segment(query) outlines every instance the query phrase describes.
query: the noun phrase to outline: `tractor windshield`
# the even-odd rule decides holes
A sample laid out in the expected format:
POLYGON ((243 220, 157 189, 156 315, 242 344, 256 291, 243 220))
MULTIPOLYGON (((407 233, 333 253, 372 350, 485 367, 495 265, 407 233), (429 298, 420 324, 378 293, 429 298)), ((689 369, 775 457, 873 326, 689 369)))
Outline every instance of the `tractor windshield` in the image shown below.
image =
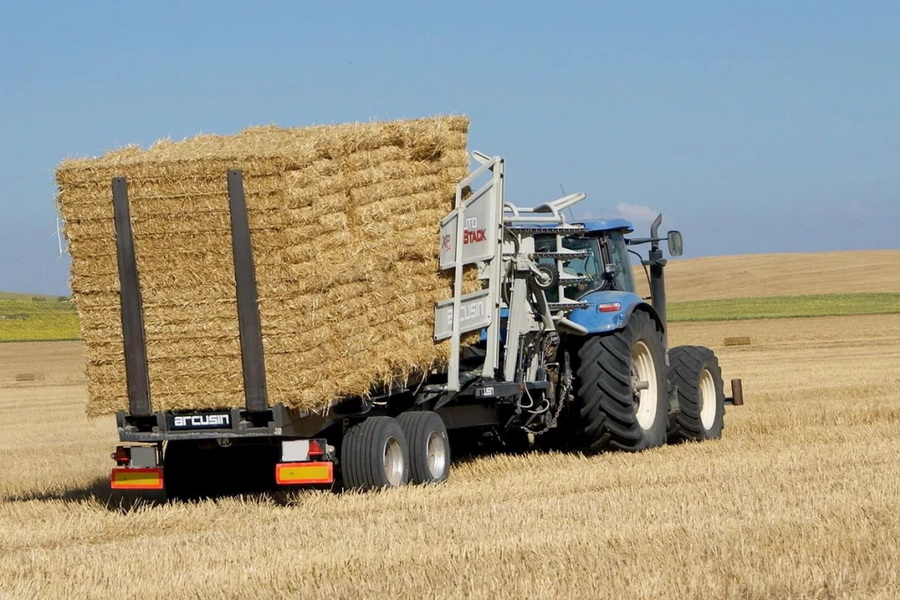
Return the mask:
MULTIPOLYGON (((564 280, 569 277, 575 280, 567 285, 563 284, 565 297, 569 299, 577 299, 589 292, 598 289, 603 283, 603 264, 599 245, 596 238, 579 237, 563 238, 563 248, 585 254, 564 260, 560 260, 561 266, 560 274, 564 280)), ((540 252, 557 252, 556 236, 541 236, 535 236, 535 251, 540 252)), ((549 302, 559 302, 559 291, 557 287, 545 291, 546 297, 549 302)), ((557 259, 548 257, 538 258, 539 263, 557 268, 557 259)))
POLYGON ((575 286, 567 288, 565 295, 572 299, 576 299, 583 295, 600 287, 603 281, 602 275, 603 271, 599 247, 596 238, 564 238, 563 247, 569 250, 585 252, 585 256, 571 259, 563 263, 563 270, 565 275, 581 277, 584 281, 575 286))

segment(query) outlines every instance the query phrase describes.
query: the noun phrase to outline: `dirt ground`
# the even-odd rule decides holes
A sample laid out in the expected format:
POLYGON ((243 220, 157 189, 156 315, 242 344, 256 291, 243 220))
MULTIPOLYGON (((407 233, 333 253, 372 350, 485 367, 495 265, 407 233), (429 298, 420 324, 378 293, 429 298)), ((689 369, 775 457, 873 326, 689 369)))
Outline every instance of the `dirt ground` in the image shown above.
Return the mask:
POLYGON ((726 378, 742 377, 747 405, 728 409, 724 438, 717 442, 671 446, 635 455, 528 454, 487 457, 456 464, 449 483, 434 487, 413 487, 372 494, 292 493, 224 498, 189 504, 124 500, 108 493, 106 480, 116 439, 114 419, 84 417, 85 392, 79 343, 0 344, 0 598, 65 597, 337 597, 738 598, 900 598, 900 460, 900 315, 673 324, 671 344, 704 343, 719 352, 726 378), (725 337, 749 336, 750 345, 724 347, 725 337))

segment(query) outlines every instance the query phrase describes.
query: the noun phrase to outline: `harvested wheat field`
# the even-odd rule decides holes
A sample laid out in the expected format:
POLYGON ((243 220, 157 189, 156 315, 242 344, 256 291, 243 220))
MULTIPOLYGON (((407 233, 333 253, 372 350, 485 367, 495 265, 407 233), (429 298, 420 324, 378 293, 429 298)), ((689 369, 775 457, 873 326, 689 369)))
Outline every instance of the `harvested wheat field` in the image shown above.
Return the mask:
POLYGON ((87 390, 80 374, 81 349, 78 343, 0 344, 0 597, 194 597, 227 598, 294 597, 511 598, 895 598, 900 596, 900 460, 900 315, 674 324, 672 343, 709 343, 720 354, 726 377, 743 377, 747 406, 727 410, 724 438, 717 442, 673 446, 635 455, 526 454, 486 457, 455 465, 450 481, 437 487, 411 487, 370 494, 309 492, 223 498, 195 503, 124 502, 107 491, 108 454, 116 442, 112 418, 86 419, 83 410, 87 390), (751 345, 723 348, 724 337, 749 336, 751 345), (16 373, 41 373, 41 381, 15 382, 16 373))
MULTIPOLYGON (((900 292, 900 250, 841 251, 813 253, 738 255, 685 259, 672 259, 666 270, 668 301, 679 302, 700 299, 709 300, 725 298, 847 293, 900 292), (723 277, 710 277, 709 273, 722 273, 723 277)), ((636 280, 646 287, 644 274, 636 272, 636 280)))
POLYGON ((113 177, 126 177, 146 336, 150 390, 154 406, 161 410, 223 408, 242 405, 243 394, 227 177, 228 169, 242 169, 255 267, 269 401, 300 409, 323 409, 339 397, 367 394, 374 383, 386 387, 447 360, 449 344, 433 342, 433 303, 452 295, 451 279, 438 272, 436 224, 453 208, 456 183, 467 175, 467 118, 459 116, 380 123, 349 124, 291 129, 252 128, 233 136, 206 135, 179 142, 161 141, 145 151, 131 146, 100 158, 66 160, 57 169, 58 201, 72 258, 72 292, 78 308, 88 364, 89 415, 111 414, 127 406, 111 184, 113 177))

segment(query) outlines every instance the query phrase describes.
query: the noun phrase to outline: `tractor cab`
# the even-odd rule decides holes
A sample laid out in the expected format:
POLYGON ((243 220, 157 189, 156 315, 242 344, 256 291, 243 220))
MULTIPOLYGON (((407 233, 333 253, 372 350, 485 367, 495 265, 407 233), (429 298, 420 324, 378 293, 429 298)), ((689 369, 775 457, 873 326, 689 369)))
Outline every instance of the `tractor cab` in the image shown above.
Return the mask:
POLYGON ((623 219, 611 219, 607 220, 590 220, 582 223, 585 229, 584 237, 596 240, 599 246, 603 262, 605 279, 610 282, 608 289, 635 293, 636 289, 631 267, 625 235, 634 231, 631 223, 623 219))
MULTIPOLYGON (((578 233, 565 236, 535 234, 535 249, 538 263, 555 270, 565 298, 576 301, 587 294, 600 290, 635 292, 635 286, 630 263, 625 235, 633 231, 631 224, 623 219, 593 220, 575 224, 583 228, 578 233), (565 257, 559 257, 559 252, 566 253, 565 257)), ((559 289, 555 286, 546 292, 548 302, 559 302, 559 289)))

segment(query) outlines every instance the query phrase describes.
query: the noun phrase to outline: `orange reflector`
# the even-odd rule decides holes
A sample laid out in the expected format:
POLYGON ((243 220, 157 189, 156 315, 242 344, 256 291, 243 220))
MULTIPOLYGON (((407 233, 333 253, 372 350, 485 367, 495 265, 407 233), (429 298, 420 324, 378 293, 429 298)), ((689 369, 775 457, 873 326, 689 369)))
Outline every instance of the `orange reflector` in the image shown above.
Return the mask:
POLYGON ((276 464, 276 482, 281 485, 314 484, 325 484, 334 482, 333 469, 333 463, 329 462, 304 462, 302 463, 282 463, 276 464))
POLYGON ((114 468, 111 473, 111 489, 131 489, 158 490, 163 489, 163 470, 160 468, 114 468))

